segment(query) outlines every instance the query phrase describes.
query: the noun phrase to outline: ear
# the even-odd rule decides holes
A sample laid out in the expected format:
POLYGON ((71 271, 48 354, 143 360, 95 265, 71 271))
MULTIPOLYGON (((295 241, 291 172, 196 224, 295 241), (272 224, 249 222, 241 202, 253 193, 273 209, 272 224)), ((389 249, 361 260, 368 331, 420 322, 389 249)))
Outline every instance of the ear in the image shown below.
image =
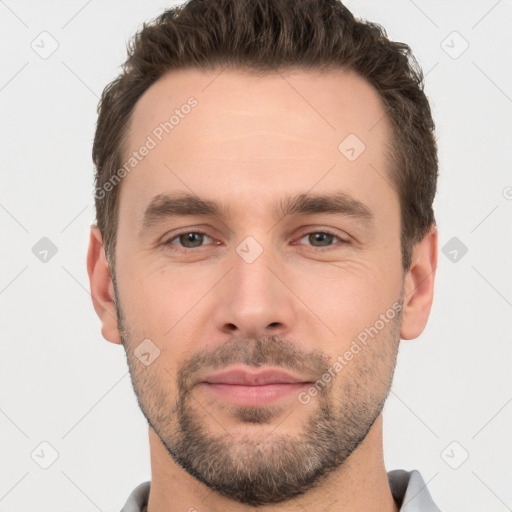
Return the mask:
POLYGON ((407 340, 417 338, 425 328, 430 313, 433 297, 435 276, 437 265, 438 243, 438 233, 436 227, 433 225, 423 239, 414 246, 411 264, 404 281, 404 298, 402 318, 401 338, 407 340))
POLYGON ((121 344, 121 339, 118 327, 117 314, 115 304, 115 295, 110 270, 106 258, 101 234, 97 226, 91 226, 90 240, 87 258, 87 269, 89 277, 91 293, 94 308, 101 321, 102 325, 101 331, 104 338, 112 343, 121 344))

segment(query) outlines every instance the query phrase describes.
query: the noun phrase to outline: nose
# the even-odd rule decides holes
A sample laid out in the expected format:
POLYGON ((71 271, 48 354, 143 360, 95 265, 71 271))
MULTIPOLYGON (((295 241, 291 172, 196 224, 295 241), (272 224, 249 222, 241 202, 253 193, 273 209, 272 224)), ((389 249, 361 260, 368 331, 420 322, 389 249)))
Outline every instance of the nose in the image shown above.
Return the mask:
POLYGON ((237 254, 232 257, 233 268, 217 287, 216 302, 213 319, 216 328, 224 333, 233 334, 245 337, 257 337, 273 335, 286 335, 296 323, 294 304, 294 295, 287 282, 290 278, 283 265, 280 265, 264 251, 255 261, 249 262, 237 254))

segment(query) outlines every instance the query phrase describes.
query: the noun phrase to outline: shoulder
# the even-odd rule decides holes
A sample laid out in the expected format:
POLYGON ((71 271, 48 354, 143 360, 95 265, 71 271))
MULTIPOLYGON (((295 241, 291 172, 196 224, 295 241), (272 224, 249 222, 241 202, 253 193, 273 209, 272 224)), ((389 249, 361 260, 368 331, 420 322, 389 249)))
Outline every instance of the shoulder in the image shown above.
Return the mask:
POLYGON ((147 503, 149 495, 151 481, 147 481, 139 485, 132 491, 127 500, 125 504, 121 510, 121 512, 142 512, 147 503))
POLYGON ((415 470, 408 471, 402 470, 395 470, 388 472, 388 477, 389 483, 393 497, 396 502, 400 507, 400 512, 441 512, 433 501, 425 483, 419 471, 415 470))

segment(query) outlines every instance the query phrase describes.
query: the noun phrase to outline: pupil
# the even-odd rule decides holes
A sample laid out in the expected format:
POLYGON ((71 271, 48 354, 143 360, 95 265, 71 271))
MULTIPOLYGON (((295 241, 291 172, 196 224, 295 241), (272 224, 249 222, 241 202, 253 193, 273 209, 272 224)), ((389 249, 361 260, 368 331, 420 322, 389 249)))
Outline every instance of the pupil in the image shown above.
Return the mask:
MULTIPOLYGON (((193 247, 200 245, 202 235, 198 233, 187 233, 184 237, 185 244, 190 243, 191 243, 193 247)), ((183 240, 182 238, 182 242, 183 244, 183 240)))
MULTIPOLYGON (((325 242, 329 242, 333 235, 330 235, 326 233, 316 233, 309 236, 313 238, 311 238, 310 241, 315 242, 321 242, 319 243, 325 242)), ((321 245, 328 245, 328 243, 325 243, 321 245)))

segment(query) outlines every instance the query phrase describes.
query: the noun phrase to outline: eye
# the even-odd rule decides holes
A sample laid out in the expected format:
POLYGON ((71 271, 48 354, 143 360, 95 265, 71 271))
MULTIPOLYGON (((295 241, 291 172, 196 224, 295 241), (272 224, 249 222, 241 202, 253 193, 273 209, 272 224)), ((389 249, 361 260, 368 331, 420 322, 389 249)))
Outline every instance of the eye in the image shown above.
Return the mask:
POLYGON ((328 248, 334 245, 332 242, 337 240, 338 241, 345 244, 349 242, 340 238, 340 237, 335 234, 328 231, 322 231, 312 232, 306 234, 302 236, 299 240, 299 242, 305 239, 314 247, 323 248, 328 248))
POLYGON ((185 231, 175 235, 164 243, 164 245, 169 246, 176 246, 183 249, 191 249, 196 248, 202 246, 202 242, 204 241, 205 237, 211 240, 214 240, 204 232, 200 231, 185 231), (180 243, 178 244, 172 243, 176 240, 180 243))
MULTIPOLYGON (((172 249, 180 250, 189 250, 202 247, 205 245, 205 239, 209 239, 210 243, 214 239, 204 232, 195 230, 197 231, 184 231, 175 235, 164 243, 165 246, 171 246, 172 249)), ((348 244, 349 242, 341 238, 337 235, 325 230, 306 233, 299 240, 300 245, 305 238, 313 248, 326 249, 338 245, 336 242, 340 242, 342 244, 348 244)))

